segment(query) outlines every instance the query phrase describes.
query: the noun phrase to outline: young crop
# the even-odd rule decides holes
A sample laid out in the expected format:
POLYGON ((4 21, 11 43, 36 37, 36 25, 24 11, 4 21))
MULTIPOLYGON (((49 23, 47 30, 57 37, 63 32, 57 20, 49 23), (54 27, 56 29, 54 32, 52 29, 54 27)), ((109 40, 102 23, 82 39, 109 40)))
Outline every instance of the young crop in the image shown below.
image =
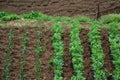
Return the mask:
POLYGON ((104 69, 103 71, 104 59, 105 55, 104 54, 101 46, 101 42, 100 38, 101 40, 100 33, 98 30, 99 28, 98 27, 98 23, 93 22, 91 28, 90 26, 89 38, 90 44, 92 51, 91 49, 92 53, 92 65, 94 72, 94 79, 97 80, 106 80, 106 75, 104 69))
POLYGON ((113 63, 115 67, 115 69, 113 73, 113 76, 114 80, 120 80, 120 32, 118 30, 118 26, 116 22, 112 23, 110 23, 110 28, 109 35, 110 47, 113 58, 113 63))
POLYGON ((21 80, 25 80, 24 72, 25 60, 25 55, 27 48, 27 34, 26 27, 24 27, 24 33, 22 39, 22 52, 21 56, 22 56, 21 69, 21 80))
POLYGON ((71 30, 70 37, 71 37, 70 48, 70 53, 72 56, 72 61, 75 75, 70 79, 73 80, 85 80, 84 76, 83 75, 83 67, 84 69, 83 62, 83 55, 82 57, 83 53, 82 55, 83 51, 83 48, 81 44, 81 39, 80 41, 79 34, 81 32, 79 32, 81 28, 82 27, 75 22, 71 22, 71 27, 70 25, 71 30))
POLYGON ((52 38, 52 43, 54 50, 54 56, 51 60, 50 62, 53 64, 54 70, 54 80, 63 80, 62 74, 63 72, 63 63, 64 65, 63 60, 63 52, 64 48, 63 47, 63 43, 61 39, 62 29, 62 27, 61 27, 59 22, 57 22, 57 24, 56 22, 54 26, 53 24, 52 30, 54 33, 53 37, 52 38))
POLYGON ((8 80, 9 76, 9 72, 10 64, 10 57, 12 52, 12 48, 13 38, 13 29, 11 28, 9 32, 9 43, 7 49, 6 64, 5 69, 5 80, 8 80))
POLYGON ((41 49, 40 45, 41 35, 42 34, 41 27, 38 33, 38 37, 37 46, 37 50, 36 48, 38 58, 37 71, 37 80, 40 80, 40 69, 41 59, 40 61, 41 49))

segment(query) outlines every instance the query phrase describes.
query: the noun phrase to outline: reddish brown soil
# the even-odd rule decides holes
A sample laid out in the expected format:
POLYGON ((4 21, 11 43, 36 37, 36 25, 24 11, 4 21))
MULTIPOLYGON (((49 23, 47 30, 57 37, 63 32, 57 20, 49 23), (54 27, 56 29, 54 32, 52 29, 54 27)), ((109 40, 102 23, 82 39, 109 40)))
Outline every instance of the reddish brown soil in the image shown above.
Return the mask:
POLYGON ((97 17, 98 7, 97 9, 98 5, 98 2, 100 6, 99 13, 100 11, 100 15, 111 13, 120 13, 120 9, 119 8, 120 4, 119 0, 10 0, 8 1, 4 0, 0 0, 0 11, 8 11, 14 13, 20 14, 23 13, 27 13, 33 11, 40 11, 46 14, 51 15, 58 16, 56 15, 63 16, 76 16, 80 15, 89 16, 93 18, 96 18, 97 17))
POLYGON ((63 72, 63 76, 64 80, 71 80, 71 78, 73 75, 74 74, 73 69, 72 62, 72 58, 70 54, 69 49, 70 45, 69 47, 70 41, 70 29, 68 28, 64 28, 65 31, 64 32, 62 36, 62 38, 64 45, 64 61, 63 72))
MULTIPOLYGON (((114 67, 112 61, 113 59, 111 55, 109 54, 111 54, 110 47, 109 39, 109 35, 107 30, 100 30, 101 34, 101 36, 102 48, 105 54, 104 65, 104 69, 108 72, 112 73, 114 71, 114 67)), ((108 80, 113 80, 112 77, 112 75, 108 75, 108 80)))
POLYGON ((83 73, 86 79, 87 80, 94 80, 93 74, 94 75, 91 65, 92 63, 91 56, 92 52, 91 54, 90 44, 88 39, 89 39, 88 35, 89 31, 86 27, 84 30, 83 28, 80 32, 80 38, 82 42, 82 45, 84 49, 83 55, 84 63, 83 61, 84 67, 84 73, 83 73))
POLYGON ((5 74, 4 76, 5 70, 5 63, 7 51, 7 47, 9 40, 8 42, 8 37, 9 29, 5 28, 1 28, 0 31, 0 80, 5 80, 5 74))
POLYGON ((54 76, 53 72, 54 74, 53 68, 50 64, 49 62, 50 58, 52 58, 54 54, 52 45, 51 36, 52 38, 52 33, 51 29, 47 27, 48 28, 45 28, 43 27, 42 35, 41 38, 42 36, 41 40, 41 44, 42 50, 41 55, 40 59, 41 57, 41 74, 40 72, 41 76, 41 79, 46 80, 53 80, 54 77, 52 76, 54 76))
POLYGON ((37 71, 36 67, 38 59, 37 55, 35 51, 37 46, 38 34, 38 28, 27 27, 29 28, 27 28, 28 35, 28 39, 27 43, 28 41, 27 46, 27 50, 25 54, 25 68, 24 71, 25 69, 24 75, 25 73, 25 78, 28 80, 36 80, 36 69, 37 71))
POLYGON ((13 45, 11 57, 11 62, 10 71, 10 75, 9 79, 12 80, 18 80, 20 78, 20 74, 21 70, 20 71, 21 65, 21 57, 22 49, 21 45, 22 41, 21 43, 22 39, 22 35, 23 31, 22 28, 13 28, 14 37, 13 40, 13 45))

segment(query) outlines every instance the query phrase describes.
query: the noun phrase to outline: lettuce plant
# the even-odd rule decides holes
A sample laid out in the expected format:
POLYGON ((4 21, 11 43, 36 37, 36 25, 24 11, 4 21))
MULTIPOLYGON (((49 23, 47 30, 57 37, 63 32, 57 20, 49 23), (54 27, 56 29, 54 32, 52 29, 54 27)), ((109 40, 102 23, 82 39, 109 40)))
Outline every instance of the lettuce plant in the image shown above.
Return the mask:
POLYGON ((83 62, 83 55, 82 57, 83 53, 82 55, 83 51, 83 48, 81 44, 81 39, 80 41, 79 34, 81 32, 79 32, 81 28, 81 26, 77 24, 77 23, 73 21, 72 23, 71 21, 70 29, 71 27, 70 39, 71 37, 70 46, 70 53, 72 57, 72 61, 75 75, 70 79, 73 80, 85 80, 84 76, 83 75, 83 67, 84 69, 83 62))
POLYGON ((104 55, 101 44, 101 42, 100 38, 101 40, 100 33, 98 30, 99 30, 98 25, 98 23, 94 22, 93 22, 91 27, 90 28, 89 36, 89 40, 91 48, 92 54, 92 65, 94 72, 94 79, 97 80, 106 80, 107 79, 105 71, 103 70, 104 60, 105 55, 104 55))
POLYGON ((113 76, 114 80, 120 80, 120 32, 118 30, 118 26, 116 22, 112 22, 114 23, 110 23, 109 26, 110 26, 109 37, 110 45, 111 53, 113 57, 113 62, 115 69, 113 73, 113 76))
POLYGON ((49 61, 53 64, 54 70, 54 80, 63 80, 62 74, 63 72, 63 63, 64 65, 63 56, 63 52, 64 48, 63 43, 61 39, 62 32, 62 28, 60 24, 60 22, 58 22, 54 24, 52 28, 52 30, 54 33, 54 35, 52 37, 52 43, 54 50, 54 57, 49 61))

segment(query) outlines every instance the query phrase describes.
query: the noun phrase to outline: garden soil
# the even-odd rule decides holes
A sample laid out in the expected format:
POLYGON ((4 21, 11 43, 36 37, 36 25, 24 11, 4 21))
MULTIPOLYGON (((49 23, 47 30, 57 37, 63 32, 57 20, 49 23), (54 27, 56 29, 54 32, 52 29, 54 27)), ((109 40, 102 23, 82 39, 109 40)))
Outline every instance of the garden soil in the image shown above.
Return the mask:
POLYGON ((0 11, 8 11, 14 13, 20 14, 25 13, 29 13, 33 11, 39 11, 49 15, 58 16, 88 16, 93 18, 97 18, 98 16, 98 11, 100 14, 100 16, 103 15, 111 13, 120 13, 120 1, 118 0, 0 0, 0 11), (98 3, 99 5, 99 12, 98 9, 98 3))
POLYGON ((8 41, 9 43, 8 37, 9 33, 8 35, 9 31, 9 29, 5 28, 1 28, 0 31, 0 80, 6 80, 4 79, 5 67, 6 57, 7 51, 8 41))
POLYGON ((18 80, 20 77, 21 72, 20 67, 21 69, 21 65, 22 57, 21 59, 22 48, 21 43, 22 45, 22 41, 23 31, 24 33, 23 28, 13 28, 13 34, 14 32, 13 36, 14 35, 13 39, 13 43, 11 56, 11 60, 9 61, 11 61, 10 68, 10 75, 9 79, 12 80, 18 80))
MULTIPOLYGON (((112 73, 114 71, 114 67, 112 63, 113 58, 111 54, 110 47, 109 38, 109 34, 107 30, 100 30, 101 36, 102 47, 104 54, 105 52, 104 64, 104 68, 106 72, 108 72, 112 73)), ((108 75, 108 80, 113 80, 112 75, 108 75)))
POLYGON ((86 78, 86 80, 94 80, 93 76, 94 76, 91 64, 92 64, 91 56, 92 54, 89 41, 88 39, 89 39, 88 35, 89 31, 89 29, 87 28, 83 29, 80 31, 80 37, 84 51, 83 50, 83 55, 84 63, 83 61, 84 67, 84 72, 83 73, 86 78))
POLYGON ((36 51, 37 44, 38 38, 38 30, 39 30, 36 26, 35 28, 27 27, 27 33, 28 31, 27 37, 28 35, 27 46, 27 50, 25 56, 25 70, 24 68, 25 72, 25 74, 24 72, 26 79, 27 80, 35 80, 36 78, 37 73, 36 75, 37 65, 38 59, 36 51))
POLYGON ((52 42, 51 38, 53 34, 50 27, 45 27, 47 28, 43 27, 42 31, 41 42, 42 51, 41 55, 40 59, 41 57, 41 74, 40 72, 41 76, 41 79, 46 80, 54 80, 54 72, 53 67, 50 63, 50 59, 53 58, 54 54, 52 43, 52 42))
POLYGON ((64 26, 64 33, 62 34, 62 38, 64 45, 64 60, 63 73, 64 80, 71 80, 71 78, 74 74, 74 71, 72 62, 72 58, 70 54, 69 47, 70 49, 70 43, 69 45, 70 41, 70 30, 68 26, 64 26))

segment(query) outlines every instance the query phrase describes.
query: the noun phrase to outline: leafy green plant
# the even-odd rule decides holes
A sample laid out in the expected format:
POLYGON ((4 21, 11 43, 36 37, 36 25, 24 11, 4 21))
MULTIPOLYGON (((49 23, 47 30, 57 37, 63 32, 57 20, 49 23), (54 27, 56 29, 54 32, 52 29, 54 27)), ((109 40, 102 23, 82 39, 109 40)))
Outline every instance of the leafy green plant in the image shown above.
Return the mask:
POLYGON ((39 30, 38 35, 37 47, 36 51, 37 51, 38 60, 37 69, 37 80, 40 80, 40 66, 41 62, 40 58, 41 52, 42 51, 41 48, 40 43, 42 31, 40 26, 39 30))
POLYGON ((92 20, 92 19, 86 16, 79 16, 75 19, 78 20, 80 22, 84 22, 88 23, 94 20, 92 20))
POLYGON ((32 12, 28 14, 24 14, 20 15, 22 17, 26 19, 35 19, 41 21, 48 21, 52 18, 51 17, 41 13, 42 12, 36 12, 32 11, 32 12))
POLYGON ((52 30, 54 33, 54 35, 52 37, 52 43, 54 50, 54 57, 49 61, 53 64, 54 70, 54 80, 63 80, 62 74, 63 72, 63 63, 64 65, 63 61, 64 63, 63 58, 63 49, 64 51, 63 43, 61 39, 62 32, 62 28, 60 24, 60 22, 56 23, 55 23, 52 28, 52 30))
POLYGON ((83 67, 84 69, 83 62, 83 58, 82 54, 83 52, 83 48, 81 44, 81 41, 79 37, 79 34, 82 27, 77 23, 74 21, 72 23, 71 21, 70 29, 71 27, 71 31, 70 35, 71 39, 70 44, 70 53, 72 56, 72 61, 74 70, 74 74, 76 74, 70 79, 73 80, 85 80, 84 76, 83 75, 83 67))
POLYGON ((27 34, 27 28, 26 27, 22 28, 24 29, 24 33, 22 39, 22 55, 21 53, 22 58, 21 67, 21 80, 25 80, 24 70, 25 62, 25 55, 27 48, 27 39, 28 41, 27 34))
POLYGON ((89 23, 89 22, 93 21, 93 20, 87 17, 80 16, 75 18, 76 17, 72 18, 74 17, 70 17, 62 16, 63 17, 59 16, 55 17, 46 15, 40 12, 36 12, 32 11, 31 13, 27 14, 23 14, 19 15, 15 14, 11 14, 7 12, 0 12, 0 20, 2 21, 6 21, 17 20, 22 19, 33 20, 37 20, 42 22, 45 21, 57 22, 68 23, 73 20, 76 20, 80 22, 85 22, 89 23))
POLYGON ((12 14, 12 15, 3 16, 1 19, 3 21, 8 21, 20 19, 21 18, 17 15, 16 14, 12 14))
POLYGON ((12 52, 12 48, 13 38, 13 30, 14 29, 10 28, 9 35, 9 43, 7 49, 6 61, 5 70, 5 80, 10 80, 8 79, 9 77, 9 72, 10 64, 10 60, 11 58, 10 57, 12 52))
POLYGON ((98 25, 98 23, 97 22, 93 22, 91 27, 90 28, 89 36, 89 40, 91 48, 92 54, 92 65, 94 72, 94 79, 97 80, 106 80, 107 78, 106 79, 106 74, 104 70, 103 71, 104 59, 105 55, 104 54, 101 46, 101 42, 100 38, 101 40, 100 33, 98 30, 99 30, 98 25))
POLYGON ((0 18, 2 18, 2 17, 10 15, 10 13, 3 11, 1 12, 0 13, 0 18))
POLYGON ((109 37, 110 45, 111 53, 113 57, 113 62, 115 69, 113 73, 113 76, 114 80, 120 80, 120 32, 118 30, 118 26, 116 22, 113 22, 108 25, 110 26, 109 37))
POLYGON ((108 14, 110 15, 105 15, 101 17, 100 21, 103 23, 107 23, 116 22, 120 22, 120 14, 108 14))

